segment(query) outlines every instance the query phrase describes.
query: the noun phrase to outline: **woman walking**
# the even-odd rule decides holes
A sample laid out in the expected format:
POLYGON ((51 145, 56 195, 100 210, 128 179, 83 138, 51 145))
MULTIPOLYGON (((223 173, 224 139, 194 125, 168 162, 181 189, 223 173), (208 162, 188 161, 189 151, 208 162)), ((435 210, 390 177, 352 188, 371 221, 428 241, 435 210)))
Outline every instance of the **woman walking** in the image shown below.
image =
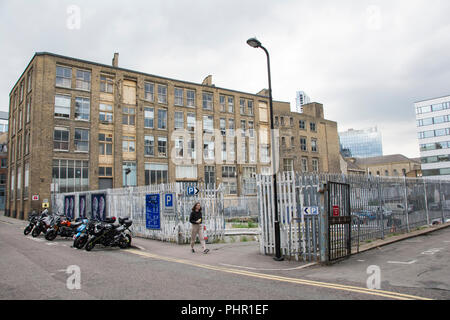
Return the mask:
POLYGON ((203 248, 203 253, 206 254, 210 251, 206 248, 206 244, 204 239, 202 225, 202 209, 200 203, 196 203, 192 209, 192 211, 190 215, 190 223, 192 224, 191 243, 191 249, 193 253, 195 253, 194 246, 196 238, 197 234, 198 236, 201 244, 203 248))

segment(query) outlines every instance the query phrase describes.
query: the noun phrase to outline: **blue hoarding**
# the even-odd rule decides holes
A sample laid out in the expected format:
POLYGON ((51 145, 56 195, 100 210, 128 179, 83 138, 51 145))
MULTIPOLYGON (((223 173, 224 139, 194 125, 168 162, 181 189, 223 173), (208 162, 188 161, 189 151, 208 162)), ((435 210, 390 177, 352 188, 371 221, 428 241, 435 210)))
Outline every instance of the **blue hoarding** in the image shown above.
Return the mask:
POLYGON ((160 195, 158 194, 148 194, 150 195, 146 195, 146 228, 149 229, 161 229, 160 218, 160 195))

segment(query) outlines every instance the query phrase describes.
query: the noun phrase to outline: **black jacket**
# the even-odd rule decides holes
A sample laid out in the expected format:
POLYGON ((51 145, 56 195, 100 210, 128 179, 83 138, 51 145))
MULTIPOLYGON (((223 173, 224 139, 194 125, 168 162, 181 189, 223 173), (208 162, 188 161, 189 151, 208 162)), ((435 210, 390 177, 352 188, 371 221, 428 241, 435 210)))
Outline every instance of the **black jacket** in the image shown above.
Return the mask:
MULTIPOLYGON (((198 219, 202 219, 202 212, 201 210, 197 212, 193 211, 191 212, 189 221, 190 221, 191 224, 198 224, 197 221, 198 219)), ((202 220, 200 223, 201 224, 202 220)))

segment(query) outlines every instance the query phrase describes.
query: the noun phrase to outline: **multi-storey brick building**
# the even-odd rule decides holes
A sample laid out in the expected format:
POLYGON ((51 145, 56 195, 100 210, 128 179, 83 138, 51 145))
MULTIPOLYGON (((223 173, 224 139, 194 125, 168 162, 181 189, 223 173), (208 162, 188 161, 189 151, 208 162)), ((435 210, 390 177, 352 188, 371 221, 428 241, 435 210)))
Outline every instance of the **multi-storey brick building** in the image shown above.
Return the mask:
POLYGON ((290 112, 290 107, 289 103, 281 102, 274 102, 274 125, 275 129, 279 129, 280 153, 280 169, 285 171, 308 172, 318 172, 341 173, 340 164, 339 141, 336 122, 324 119, 324 114, 323 105, 318 103, 310 103, 303 106, 303 113, 290 112))
MULTIPOLYGON (((226 195, 256 194, 255 184, 244 184, 245 178, 258 173, 270 172, 271 150, 269 100, 266 94, 253 94, 216 87, 209 75, 201 84, 182 81, 125 69, 118 67, 118 54, 115 55, 111 66, 48 53, 36 53, 10 93, 9 134, 9 173, 5 214, 25 219, 31 210, 40 208, 42 204, 51 198, 51 189, 60 192, 72 192, 129 186, 139 186, 169 182, 223 184, 226 195)), ((332 151, 323 143, 324 148, 313 154, 320 159, 317 170, 333 170, 329 163, 332 151)), ((323 119, 316 121, 316 132, 307 135, 308 139, 327 139, 336 133, 330 134, 323 119)), ((289 103, 275 103, 277 112, 289 111, 289 103)), ((316 115, 306 112, 300 116, 312 120, 316 115)))

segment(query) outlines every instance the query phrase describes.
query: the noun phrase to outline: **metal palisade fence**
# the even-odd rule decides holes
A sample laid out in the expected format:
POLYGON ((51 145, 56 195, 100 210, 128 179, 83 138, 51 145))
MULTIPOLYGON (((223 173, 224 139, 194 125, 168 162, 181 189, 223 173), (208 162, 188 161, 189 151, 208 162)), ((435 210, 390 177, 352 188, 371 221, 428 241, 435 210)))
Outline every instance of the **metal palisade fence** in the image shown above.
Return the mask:
MULTIPOLYGON (((450 218, 450 181, 417 178, 395 177, 378 177, 358 175, 322 174, 284 172, 277 175, 278 199, 281 239, 281 248, 283 256, 292 257, 298 260, 310 261, 319 260, 321 247, 325 245, 320 231, 322 226, 321 213, 326 210, 326 206, 319 190, 323 185, 330 182, 350 184, 351 235, 352 252, 358 252, 360 244, 387 237, 393 234, 409 232, 426 225, 447 222, 450 218)), ((261 254, 275 254, 275 246, 273 212, 274 205, 272 176, 258 175, 256 178, 257 184, 260 227, 261 227, 260 248, 261 254)))
POLYGON ((188 193, 185 184, 178 183, 166 184, 105 190, 74 193, 56 194, 52 197, 54 211, 67 214, 68 199, 73 199, 72 217, 77 218, 83 216, 88 218, 101 219, 108 217, 130 217, 133 221, 132 230, 137 236, 164 241, 175 242, 181 244, 190 242, 191 230, 189 219, 191 211, 195 203, 199 202, 202 207, 204 225, 206 226, 206 232, 209 242, 223 238, 225 224, 223 214, 223 193, 220 188, 210 185, 196 184, 198 193, 194 195, 188 193), (159 228, 148 228, 147 195, 159 195, 160 205, 159 228), (175 198, 171 200, 173 204, 169 211, 164 203, 166 194, 172 194, 175 198))

